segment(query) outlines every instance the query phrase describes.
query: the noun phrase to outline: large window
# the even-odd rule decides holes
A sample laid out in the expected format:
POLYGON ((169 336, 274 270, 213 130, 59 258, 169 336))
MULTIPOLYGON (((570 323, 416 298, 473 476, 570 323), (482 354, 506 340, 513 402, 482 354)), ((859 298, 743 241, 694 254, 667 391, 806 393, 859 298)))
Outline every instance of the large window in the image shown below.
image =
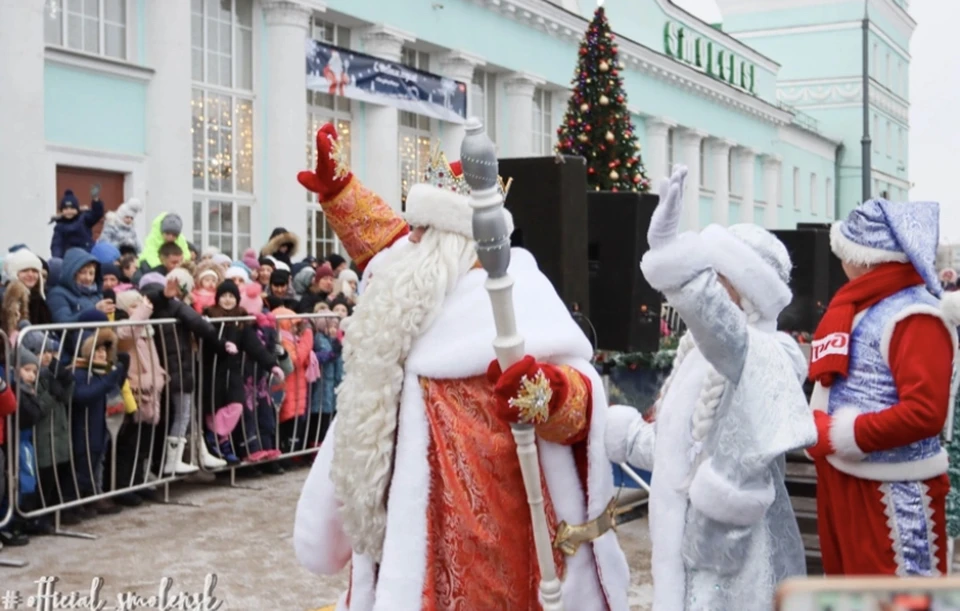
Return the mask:
POLYGON ((890 121, 886 119, 885 128, 886 126, 885 140, 885 144, 886 156, 891 159, 893 150, 892 141, 892 126, 890 121))
POLYGON ((475 68, 472 83, 470 106, 470 114, 483 120, 488 136, 496 143, 497 131, 497 78, 495 74, 475 68))
POLYGON ((800 172, 799 168, 794 167, 793 172, 793 199, 794 209, 798 211, 801 210, 800 185, 800 172))
POLYGON ((85 52, 123 60, 127 59, 127 0, 46 0, 44 23, 45 43, 85 52))
POLYGON ((898 130, 898 162, 903 163, 905 159, 905 144, 904 131, 901 126, 898 130))
POLYGON ((825 216, 829 219, 833 218, 834 195, 833 188, 833 182, 831 178, 827 178, 825 182, 825 216))
POLYGON ((879 155, 880 150, 879 141, 880 136, 879 131, 879 119, 878 115, 874 114, 873 117, 873 144, 874 142, 873 151, 873 155, 879 155))
POLYGON ((551 92, 538 88, 534 91, 533 105, 532 128, 532 146, 533 154, 540 155, 548 155, 553 153, 553 137, 554 133, 553 118, 553 97, 551 92))
MULTIPOLYGON (((666 173, 669 175, 672 171, 673 166, 675 162, 675 150, 677 133, 675 129, 669 128, 667 134, 666 169, 666 173)), ((661 177, 655 177, 658 182, 661 177)))
POLYGON ((200 248, 211 244, 232 256, 238 256, 251 244, 254 192, 252 32, 252 0, 192 0, 192 74, 194 82, 191 103, 192 118, 194 214, 194 238, 200 248))
POLYGON ((742 199, 742 193, 740 187, 736 180, 737 176, 734 168, 736 155, 731 152, 728 156, 727 163, 728 194, 730 198, 737 199, 742 199))
MULTIPOLYGON (((406 194, 411 186, 421 181, 430 159, 432 146, 431 141, 432 135, 430 118, 402 110, 399 114, 399 133, 401 196, 405 202, 406 194)), ((412 49, 404 48, 402 52, 402 64, 429 72, 429 53, 412 49)))

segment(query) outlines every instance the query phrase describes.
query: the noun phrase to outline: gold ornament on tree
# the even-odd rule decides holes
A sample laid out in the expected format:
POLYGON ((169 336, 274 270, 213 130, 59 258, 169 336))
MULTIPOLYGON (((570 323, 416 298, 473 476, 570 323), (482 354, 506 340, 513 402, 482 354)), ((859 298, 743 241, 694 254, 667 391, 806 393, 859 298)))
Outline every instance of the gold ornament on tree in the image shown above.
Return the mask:
POLYGON ((608 72, 609 68, 609 64, 604 60, 601 60, 598 67, 601 72, 608 72))
POLYGON ((581 134, 578 136, 578 140, 583 143, 585 143, 589 140, 586 134, 581 134))
POLYGON ((617 171, 616 170, 612 170, 609 174, 609 178, 612 180, 617 180, 619 179, 619 175, 617 171))
POLYGON ((587 103, 583 103, 582 105, 581 103, 580 110, 581 112, 585 112, 589 111, 589 106, 587 103))
POLYGON ((609 98, 602 94, 599 100, 600 105, 605 106, 609 104, 609 98))
POLYGON ((615 138, 614 134, 610 131, 606 131, 605 138, 607 142, 614 142, 615 138))

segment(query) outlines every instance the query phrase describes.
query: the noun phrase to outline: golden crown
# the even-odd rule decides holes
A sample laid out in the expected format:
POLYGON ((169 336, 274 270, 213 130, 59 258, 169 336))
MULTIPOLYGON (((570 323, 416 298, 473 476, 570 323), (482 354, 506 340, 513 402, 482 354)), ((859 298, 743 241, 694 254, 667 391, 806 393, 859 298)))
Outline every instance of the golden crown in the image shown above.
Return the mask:
MULTIPOLYGON (((443 189, 465 196, 469 196, 472 190, 463 176, 462 169, 460 162, 449 163, 438 143, 433 149, 431 156, 424 170, 422 182, 443 189)), ((502 177, 498 177, 498 189, 505 200, 513 179, 508 179, 505 183, 502 177)))

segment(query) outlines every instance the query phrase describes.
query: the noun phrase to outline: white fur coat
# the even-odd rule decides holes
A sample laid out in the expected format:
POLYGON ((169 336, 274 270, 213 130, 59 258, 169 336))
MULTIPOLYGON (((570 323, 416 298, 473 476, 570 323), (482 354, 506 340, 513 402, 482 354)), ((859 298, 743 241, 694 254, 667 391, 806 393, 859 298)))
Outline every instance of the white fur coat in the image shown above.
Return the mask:
MULTIPOLYGON (((426 566, 427 508, 429 498, 428 427, 418 376, 436 379, 472 377, 484 373, 495 355, 491 344, 496 334, 489 298, 483 284, 487 274, 482 270, 469 271, 445 302, 441 313, 427 331, 415 341, 407 359, 399 416, 394 475, 390 490, 404 492, 390 495, 383 559, 376 582, 371 558, 352 554, 350 543, 340 525, 337 503, 329 473, 334 435, 329 431, 306 482, 297 509, 294 543, 298 559, 309 570, 318 574, 336 574, 352 559, 352 593, 349 611, 381 611, 412 610, 420 608, 426 566)), ((607 406, 600 379, 590 364, 591 347, 530 254, 515 248, 509 272, 515 279, 514 297, 518 327, 526 340, 526 352, 542 361, 573 366, 593 382, 593 408, 588 443, 588 490, 581 486, 571 448, 539 440, 538 445, 546 481, 559 519, 577 525, 600 515, 614 495, 611 466, 604 453, 603 442, 607 406)), ((565 608, 581 611, 627 611, 628 567, 614 532, 609 532, 590 545, 582 546, 576 555, 568 558, 563 589, 565 608)), ((337 611, 348 611, 344 595, 337 611)), ((394 247, 405 248, 405 240, 394 247)))

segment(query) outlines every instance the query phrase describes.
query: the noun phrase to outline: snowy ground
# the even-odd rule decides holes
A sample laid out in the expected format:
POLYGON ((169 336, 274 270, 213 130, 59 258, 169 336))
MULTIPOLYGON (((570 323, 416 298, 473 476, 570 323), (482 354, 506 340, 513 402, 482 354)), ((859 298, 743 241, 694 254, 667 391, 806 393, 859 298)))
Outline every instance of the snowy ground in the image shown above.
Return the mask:
MULTIPOLYGON (((218 578, 212 594, 224 602, 220 609, 234 611, 308 611, 334 602, 345 586, 347 573, 331 578, 318 578, 301 569, 294 558, 291 541, 292 526, 297 498, 307 471, 302 469, 282 475, 239 480, 237 484, 253 488, 230 488, 210 482, 183 484, 171 489, 171 500, 197 505, 145 505, 116 515, 96 518, 73 529, 98 537, 93 540, 56 536, 34 538, 27 547, 0 550, 0 561, 24 560, 31 563, 23 569, 0 567, 0 590, 18 590, 25 599, 18 609, 39 608, 27 606, 26 597, 37 592, 37 581, 46 576, 57 576, 56 592, 89 591, 94 576, 103 578, 100 600, 109 601, 104 610, 116 609, 117 594, 134 591, 144 597, 157 595, 162 577, 172 578, 171 596, 179 592, 198 593, 203 590, 204 576, 212 572, 218 578)), ((629 560, 634 585, 631 589, 631 611, 648 611, 652 592, 649 575, 649 541, 645 519, 620 526, 620 539, 629 560)), ((13 609, 8 600, 0 591, 0 609, 13 609)), ((158 608, 155 603, 129 609, 158 608)))

